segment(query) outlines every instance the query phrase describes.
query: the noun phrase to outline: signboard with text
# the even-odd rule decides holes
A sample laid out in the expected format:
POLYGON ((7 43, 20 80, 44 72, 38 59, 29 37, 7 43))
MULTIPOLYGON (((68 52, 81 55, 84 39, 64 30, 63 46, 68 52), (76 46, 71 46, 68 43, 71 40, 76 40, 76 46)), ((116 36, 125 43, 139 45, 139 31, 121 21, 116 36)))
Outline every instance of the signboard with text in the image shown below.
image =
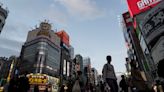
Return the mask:
POLYGON ((160 2, 163 0, 127 0, 128 8, 131 16, 134 16, 147 10, 155 6, 160 2))
POLYGON ((30 85, 31 84, 47 84, 48 83, 48 79, 46 75, 40 74, 31 74, 29 75, 28 76, 30 85))
POLYGON ((156 7, 148 12, 143 21, 141 29, 143 35, 148 45, 153 39, 154 39, 164 32, 164 5, 163 7, 164 2, 163 2, 156 7))
POLYGON ((50 76, 48 76, 49 81, 48 79, 50 85, 51 83, 52 85, 52 91, 50 92, 58 92, 59 88, 59 78, 54 77, 50 76))

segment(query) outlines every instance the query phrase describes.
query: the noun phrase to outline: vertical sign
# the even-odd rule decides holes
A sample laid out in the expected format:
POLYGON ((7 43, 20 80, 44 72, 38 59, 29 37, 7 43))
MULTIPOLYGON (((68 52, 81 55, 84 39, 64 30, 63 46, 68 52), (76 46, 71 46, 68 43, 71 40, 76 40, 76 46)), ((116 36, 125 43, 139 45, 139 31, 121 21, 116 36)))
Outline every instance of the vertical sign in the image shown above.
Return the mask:
POLYGON ((66 60, 64 58, 63 69, 63 75, 66 75, 66 60))
POLYGON ((70 72, 69 74, 70 70, 70 62, 67 62, 67 76, 69 76, 70 72))

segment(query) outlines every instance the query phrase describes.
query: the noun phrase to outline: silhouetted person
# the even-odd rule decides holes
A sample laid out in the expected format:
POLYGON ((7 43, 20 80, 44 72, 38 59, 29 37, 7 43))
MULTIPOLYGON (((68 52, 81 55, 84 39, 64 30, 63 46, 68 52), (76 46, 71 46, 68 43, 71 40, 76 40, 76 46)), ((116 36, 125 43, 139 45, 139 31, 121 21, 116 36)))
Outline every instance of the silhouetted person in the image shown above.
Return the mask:
POLYGON ((19 85, 18 78, 19 77, 15 77, 10 80, 8 88, 8 92, 18 92, 19 91, 18 86, 19 86, 18 83, 19 85))
POLYGON ((104 92, 104 84, 101 80, 100 82, 100 86, 101 92, 104 92))
POLYGON ((138 92, 145 92, 146 88, 146 85, 143 78, 141 74, 141 72, 137 66, 136 65, 136 61, 131 60, 133 61, 130 62, 131 68, 131 76, 132 78, 131 79, 133 87, 135 87, 138 92))
POLYGON ((39 88, 38 85, 35 85, 34 88, 34 92, 39 92, 39 88))
POLYGON ((122 78, 119 84, 119 85, 121 88, 121 92, 128 92, 128 85, 125 79, 125 76, 123 75, 121 75, 121 79, 122 78))
POLYGON ((93 91, 93 87, 92 83, 89 83, 90 88, 90 92, 95 92, 93 91))
POLYGON ((44 92, 48 92, 48 87, 47 87, 44 92))
POLYGON ((107 82, 111 89, 111 92, 118 92, 118 87, 117 80, 114 69, 113 65, 111 63, 112 58, 111 57, 109 54, 106 58, 107 62, 103 67, 102 73, 103 75, 104 81, 107 82))
POLYGON ((79 71, 77 73, 77 79, 79 80, 79 84, 80 86, 81 92, 84 92, 84 82, 83 78, 82 73, 83 72, 79 71))
POLYGON ((157 72, 159 77, 160 77, 164 78, 164 72, 163 74, 164 66, 164 60, 160 60, 162 61, 159 61, 157 68, 158 68, 157 72))
POLYGON ((67 92, 72 92, 73 83, 73 79, 72 81, 71 76, 69 76, 68 79, 67 88, 68 86, 67 92))
POLYGON ((62 85, 60 91, 60 92, 64 92, 64 89, 65 85, 62 85))
POLYGON ((27 73, 26 71, 19 79, 19 92, 28 92, 28 91, 30 88, 30 86, 28 78, 26 77, 27 73))
POLYGON ((90 91, 90 85, 88 79, 87 79, 85 87, 85 91, 88 92, 90 91))
MULTIPOLYGON (((158 68, 157 71, 159 77, 164 78, 164 72, 163 74, 164 66, 164 59, 160 61, 159 62, 157 68, 158 68)), ((164 81, 160 83, 163 83, 161 84, 162 86, 163 92, 164 90, 164 81)))

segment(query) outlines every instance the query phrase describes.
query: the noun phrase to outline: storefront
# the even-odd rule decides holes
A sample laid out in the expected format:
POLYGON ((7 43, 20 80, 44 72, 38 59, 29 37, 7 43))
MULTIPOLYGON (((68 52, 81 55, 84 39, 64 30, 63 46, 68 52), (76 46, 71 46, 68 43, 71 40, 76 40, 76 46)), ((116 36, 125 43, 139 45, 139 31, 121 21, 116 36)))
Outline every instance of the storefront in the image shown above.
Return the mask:
POLYGON ((27 77, 29 78, 30 88, 30 92, 33 92, 35 86, 38 86, 40 92, 44 92, 47 88, 48 90, 48 92, 58 92, 59 84, 59 78, 53 77, 45 74, 41 74, 37 73, 39 74, 28 74, 27 77))

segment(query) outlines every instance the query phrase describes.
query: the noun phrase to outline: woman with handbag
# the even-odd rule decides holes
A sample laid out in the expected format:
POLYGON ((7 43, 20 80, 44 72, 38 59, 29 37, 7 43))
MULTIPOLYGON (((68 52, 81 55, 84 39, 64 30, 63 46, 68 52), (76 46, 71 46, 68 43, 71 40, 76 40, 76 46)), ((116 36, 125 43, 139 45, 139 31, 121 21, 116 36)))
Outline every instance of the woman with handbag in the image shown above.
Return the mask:
POLYGON ((80 92, 84 92, 84 83, 82 75, 82 72, 80 71, 77 72, 77 77, 73 87, 72 90, 72 92, 80 92), (75 90, 76 88, 76 91, 75 90))

